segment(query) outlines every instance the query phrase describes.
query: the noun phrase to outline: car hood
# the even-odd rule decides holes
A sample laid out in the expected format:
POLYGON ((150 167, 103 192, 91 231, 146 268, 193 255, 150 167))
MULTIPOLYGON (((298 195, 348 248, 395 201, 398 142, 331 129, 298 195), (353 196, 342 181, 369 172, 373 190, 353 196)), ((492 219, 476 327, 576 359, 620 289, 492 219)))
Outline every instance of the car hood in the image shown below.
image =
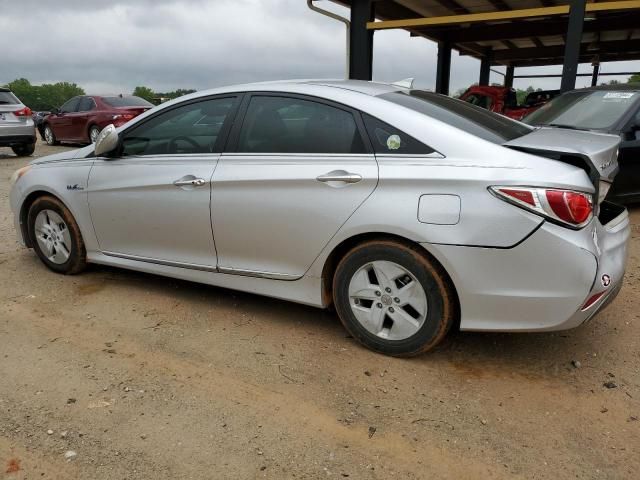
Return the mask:
POLYGON ((619 170, 617 159, 618 155, 618 149, 621 139, 617 135, 566 129, 546 127, 541 127, 528 134, 505 143, 504 146, 551 158, 576 165, 576 160, 581 160, 590 177, 597 187, 597 181, 601 180, 611 183, 619 170))
POLYGON ((54 162, 71 161, 86 157, 95 150, 93 145, 89 145, 80 149, 71 150, 49 155, 39 158, 35 159, 30 162, 31 165, 35 165, 54 162))

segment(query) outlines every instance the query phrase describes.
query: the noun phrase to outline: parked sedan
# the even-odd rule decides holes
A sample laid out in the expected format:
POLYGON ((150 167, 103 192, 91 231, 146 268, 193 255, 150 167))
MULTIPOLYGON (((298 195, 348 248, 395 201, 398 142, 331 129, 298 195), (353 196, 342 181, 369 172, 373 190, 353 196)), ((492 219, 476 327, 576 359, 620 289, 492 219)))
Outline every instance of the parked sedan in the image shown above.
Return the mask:
POLYGON ((34 153, 35 148, 36 136, 34 123, 31 117, 32 113, 31 109, 23 104, 8 88, 0 88, 0 147, 10 147, 17 156, 28 156, 34 153))
POLYGON ((621 139, 618 161, 620 169, 620 173, 611 187, 607 198, 622 203, 640 202, 640 84, 624 84, 594 87, 567 92, 544 106, 524 119, 526 123, 536 126, 549 126, 557 128, 609 133, 619 135, 621 139))
POLYGON ((44 138, 49 145, 55 145, 60 142, 79 143, 94 143, 99 133, 105 126, 112 124, 119 126, 124 124, 138 115, 152 108, 152 104, 139 97, 133 96, 77 96, 68 101, 45 118, 43 124, 44 138))
POLYGON ((333 306, 350 335, 371 349, 391 355, 413 355, 434 347, 455 324, 464 330, 499 331, 550 331, 580 326, 615 297, 623 281, 630 225, 625 208, 602 201, 602 182, 610 182, 617 171, 616 154, 620 138, 610 135, 531 127, 446 96, 391 85, 354 81, 299 81, 226 87, 182 97, 145 113, 120 128, 106 126, 93 146, 40 159, 13 174, 10 200, 20 242, 33 249, 47 267, 62 274, 80 273, 88 263, 104 264, 257 293, 319 307, 333 306))

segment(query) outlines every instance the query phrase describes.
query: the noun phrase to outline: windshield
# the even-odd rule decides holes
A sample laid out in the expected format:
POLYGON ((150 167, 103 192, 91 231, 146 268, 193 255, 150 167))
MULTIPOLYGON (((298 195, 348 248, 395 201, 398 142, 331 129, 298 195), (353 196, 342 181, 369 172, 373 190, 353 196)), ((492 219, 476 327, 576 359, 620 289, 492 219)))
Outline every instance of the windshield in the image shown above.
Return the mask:
POLYGON ((102 100, 109 105, 113 107, 145 107, 152 108, 153 104, 139 97, 133 96, 125 97, 121 97, 103 97, 102 100))
POLYGON ((498 114, 489 111, 466 102, 435 93, 417 90, 405 92, 395 92, 379 95, 384 99, 411 109, 465 131, 481 138, 497 144, 501 144, 530 133, 532 128, 498 114))
POLYGON ((0 91, 0 104, 18 104, 21 102, 10 92, 4 91, 0 91))
POLYGON ((579 91, 566 93, 556 98, 525 118, 524 122, 531 125, 544 125, 589 130, 606 130, 614 126, 637 100, 640 96, 640 92, 630 91, 595 90, 597 91, 579 91))

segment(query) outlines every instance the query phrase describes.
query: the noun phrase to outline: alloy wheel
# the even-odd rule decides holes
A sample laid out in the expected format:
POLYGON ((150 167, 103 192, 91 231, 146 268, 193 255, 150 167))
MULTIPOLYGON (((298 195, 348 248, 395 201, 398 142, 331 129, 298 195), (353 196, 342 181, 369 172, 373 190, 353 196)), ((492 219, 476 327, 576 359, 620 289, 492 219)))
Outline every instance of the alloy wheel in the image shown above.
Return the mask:
POLYGON ((72 245, 71 240, 71 236, 68 228, 61 216, 52 210, 46 209, 39 212, 36 217, 34 227, 36 239, 42 252, 52 263, 60 265, 66 263, 70 256, 72 245))
POLYGON ((348 290, 350 307, 358 322, 371 333, 386 340, 404 340, 418 332, 426 320, 428 309, 427 296, 421 284, 413 274, 403 267, 393 262, 380 260, 367 263, 355 272, 350 281, 348 290))

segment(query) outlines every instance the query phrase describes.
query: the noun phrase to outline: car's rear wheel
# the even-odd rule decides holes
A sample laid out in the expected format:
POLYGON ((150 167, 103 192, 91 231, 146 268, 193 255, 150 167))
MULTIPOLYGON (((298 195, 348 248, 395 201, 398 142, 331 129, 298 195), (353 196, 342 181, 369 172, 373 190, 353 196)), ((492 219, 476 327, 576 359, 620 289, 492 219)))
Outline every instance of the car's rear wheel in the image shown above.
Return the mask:
POLYGON ((100 133, 100 128, 96 126, 92 126, 89 130, 89 137, 92 144, 95 144, 100 133))
POLYGON ((46 125, 44 131, 44 137, 47 144, 53 146, 53 145, 57 145, 59 143, 56 138, 54 133, 50 125, 46 125))
POLYGON ((29 156, 33 154, 35 150, 35 142, 31 143, 14 146, 12 148, 13 152, 18 156, 29 156))
POLYGON ((351 335, 364 345, 375 351, 395 356, 410 356, 424 352, 432 348, 442 340, 454 322, 456 313, 456 298, 447 276, 441 266, 418 248, 391 241, 371 241, 355 247, 338 263, 333 282, 333 291, 335 307, 342 322, 351 335))
POLYGON ((45 265, 52 270, 59 273, 68 274, 78 273, 86 267, 86 249, 78 226, 71 213, 65 205, 57 199, 51 196, 43 196, 35 200, 28 211, 28 224, 31 243, 36 253, 45 265))

